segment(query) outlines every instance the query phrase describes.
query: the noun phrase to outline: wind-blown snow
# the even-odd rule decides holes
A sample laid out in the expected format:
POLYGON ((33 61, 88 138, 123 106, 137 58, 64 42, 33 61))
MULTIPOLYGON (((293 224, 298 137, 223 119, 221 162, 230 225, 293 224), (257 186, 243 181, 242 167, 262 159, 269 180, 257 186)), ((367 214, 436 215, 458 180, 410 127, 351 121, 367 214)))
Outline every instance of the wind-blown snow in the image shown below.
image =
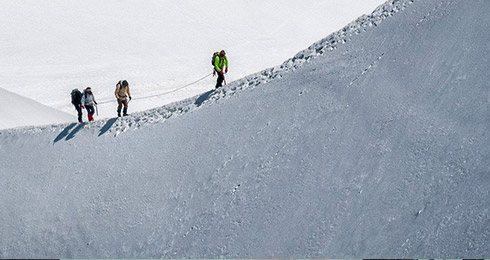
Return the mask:
POLYGON ((19 126, 40 125, 47 125, 56 123, 73 121, 73 116, 71 115, 44 105, 34 100, 29 99, 0 88, 0 109, 1 113, 0 120, 0 129, 10 128, 19 126))
POLYGON ((181 102, 121 119, 111 119, 88 124, 0 130, 1 208, 0 257, 132 258, 483 258, 489 255, 490 233, 489 120, 488 65, 490 6, 486 0, 465 1, 453 0, 421 1, 402 0, 390 2, 310 47, 282 65, 245 78, 214 92, 209 92, 181 102))

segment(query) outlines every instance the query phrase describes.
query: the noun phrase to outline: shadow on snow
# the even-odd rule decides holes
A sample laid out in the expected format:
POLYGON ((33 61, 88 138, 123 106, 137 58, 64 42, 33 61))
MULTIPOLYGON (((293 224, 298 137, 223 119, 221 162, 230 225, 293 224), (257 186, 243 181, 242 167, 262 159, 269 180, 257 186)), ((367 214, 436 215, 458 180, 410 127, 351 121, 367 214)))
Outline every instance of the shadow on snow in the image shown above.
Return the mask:
POLYGON ((203 102, 207 100, 210 95, 210 94, 214 92, 214 88, 213 90, 208 91, 204 93, 200 96, 198 97, 194 103, 197 107, 201 106, 203 102))
POLYGON ((69 133, 72 128, 76 125, 77 125, 77 123, 73 123, 69 125, 55 138, 55 139, 53 143, 56 143, 66 137, 69 133))
POLYGON ((103 135, 104 134, 109 130, 110 130, 113 125, 117 120, 117 118, 112 118, 110 119, 106 122, 106 123, 101 129, 98 135, 99 136, 103 135))
MULTIPOLYGON (((84 128, 85 124, 86 123, 80 123, 76 128, 72 130, 72 129, 78 123, 73 123, 69 125, 55 138, 55 139, 53 143, 54 144, 65 138, 65 141, 68 141, 74 138, 77 133, 82 129, 84 128)), ((100 130, 98 136, 101 136, 108 132, 117 120, 119 118, 110 118, 100 130)), ((194 103, 197 107, 201 106, 209 97, 214 91, 214 89, 206 92, 202 94, 198 97, 194 103)))
POLYGON ((80 123, 77 127, 70 132, 70 134, 66 137, 65 141, 67 141, 73 139, 78 132, 82 129, 84 128, 85 124, 86 123, 80 123))

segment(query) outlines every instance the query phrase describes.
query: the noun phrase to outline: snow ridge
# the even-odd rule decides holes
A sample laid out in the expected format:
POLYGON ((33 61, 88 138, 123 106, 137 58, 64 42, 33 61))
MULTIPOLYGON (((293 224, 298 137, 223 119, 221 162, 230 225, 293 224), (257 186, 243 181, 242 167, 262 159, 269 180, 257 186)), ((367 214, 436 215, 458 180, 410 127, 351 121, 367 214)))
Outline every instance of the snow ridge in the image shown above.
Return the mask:
POLYGON ((295 70, 299 67, 313 59, 324 54, 328 51, 333 51, 340 45, 351 41, 354 36, 366 31, 370 27, 377 26, 384 20, 401 11, 405 10, 407 6, 419 0, 393 0, 385 3, 377 8, 369 15, 363 15, 340 30, 315 43, 308 48, 300 52, 290 59, 286 61, 278 67, 270 68, 256 74, 249 76, 244 79, 239 81, 239 86, 244 88, 256 86, 262 83, 266 83, 277 77, 281 77, 282 73, 295 70))
MULTIPOLYGON (((198 108, 200 106, 205 103, 213 103, 223 98, 233 96, 238 92, 247 89, 256 87, 262 84, 265 84, 277 78, 281 78, 283 74, 288 72, 293 71, 314 59, 336 49, 340 45, 344 44, 352 40, 354 36, 358 35, 368 30, 368 28, 378 26, 384 20, 395 15, 397 13, 404 10, 410 5, 419 0, 391 0, 376 8, 370 15, 363 15, 340 30, 313 44, 308 48, 300 52, 280 65, 275 67, 269 68, 236 81, 232 82, 226 86, 216 90, 211 90, 198 96, 187 99, 157 108, 141 112, 137 112, 128 117, 120 118, 117 121, 115 118, 95 121, 87 124, 86 129, 100 129, 99 135, 104 134, 107 132, 117 136, 122 133, 129 130, 135 130, 145 125, 164 121, 173 116, 177 116, 198 108)), ((63 124, 61 125, 55 125, 36 127, 23 127, 4 130, 0 131, 0 135, 13 135, 17 133, 25 132, 58 131, 69 126, 71 124, 63 124)))

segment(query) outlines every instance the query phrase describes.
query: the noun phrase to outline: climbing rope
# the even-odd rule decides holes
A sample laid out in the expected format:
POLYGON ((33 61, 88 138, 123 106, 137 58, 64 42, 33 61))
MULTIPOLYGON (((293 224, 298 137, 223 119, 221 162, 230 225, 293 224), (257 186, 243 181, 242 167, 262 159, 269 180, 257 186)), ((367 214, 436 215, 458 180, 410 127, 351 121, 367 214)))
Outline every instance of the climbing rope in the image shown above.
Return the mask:
MULTIPOLYGON (((185 85, 181 87, 177 88, 173 90, 162 93, 151 95, 133 98, 132 100, 139 100, 151 98, 161 96, 170 94, 191 86, 196 84, 201 81, 207 78, 213 74, 214 73, 211 73, 191 83, 185 85)), ((114 102, 116 102, 116 100, 110 100, 106 101, 98 102, 98 104, 104 104, 114 102)))

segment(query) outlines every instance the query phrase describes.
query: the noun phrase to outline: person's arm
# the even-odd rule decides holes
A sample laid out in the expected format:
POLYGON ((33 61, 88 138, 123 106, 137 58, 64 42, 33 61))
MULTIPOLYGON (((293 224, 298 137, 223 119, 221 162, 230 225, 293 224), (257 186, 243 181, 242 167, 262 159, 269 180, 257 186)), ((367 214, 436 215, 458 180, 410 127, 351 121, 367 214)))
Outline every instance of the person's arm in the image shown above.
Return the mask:
POLYGON ((218 73, 222 71, 221 70, 219 67, 219 56, 216 56, 214 64, 215 64, 215 68, 218 73))
POLYGON ((118 84, 117 85, 115 92, 115 96, 118 100, 120 98, 119 95, 120 86, 122 85, 118 84))
POLYGON ((132 99, 132 97, 130 92, 130 88, 128 85, 127 89, 127 93, 130 100, 132 99))

